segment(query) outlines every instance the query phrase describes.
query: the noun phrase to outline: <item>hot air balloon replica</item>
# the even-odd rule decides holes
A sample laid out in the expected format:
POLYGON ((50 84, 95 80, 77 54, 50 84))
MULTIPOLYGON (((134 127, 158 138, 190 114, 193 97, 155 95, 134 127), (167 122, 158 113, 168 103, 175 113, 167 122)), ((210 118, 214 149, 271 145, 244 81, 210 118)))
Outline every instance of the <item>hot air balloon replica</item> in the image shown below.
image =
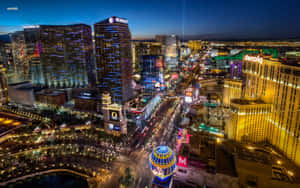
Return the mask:
POLYGON ((155 148, 149 156, 149 163, 150 169, 155 176, 153 180, 153 186, 156 187, 168 188, 171 187, 172 181, 172 176, 176 167, 176 157, 173 151, 167 146, 159 146, 155 148))

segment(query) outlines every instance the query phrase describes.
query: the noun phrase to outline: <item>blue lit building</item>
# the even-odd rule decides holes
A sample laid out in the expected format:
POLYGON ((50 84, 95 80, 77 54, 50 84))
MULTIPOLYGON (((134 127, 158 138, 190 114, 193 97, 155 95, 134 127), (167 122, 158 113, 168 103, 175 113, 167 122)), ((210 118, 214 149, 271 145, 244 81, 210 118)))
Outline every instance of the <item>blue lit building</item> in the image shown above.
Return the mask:
POLYGON ((132 78, 132 65, 131 42, 131 35, 130 31, 128 27, 128 20, 114 16, 94 24, 95 40, 95 45, 96 67, 97 76, 96 83, 101 93, 103 93, 106 91, 110 93, 113 102, 120 104, 123 104, 127 101, 133 97, 132 78))
POLYGON ((24 60, 28 61, 30 78, 28 79, 35 85, 50 88, 60 88, 83 87, 93 86, 95 83, 94 72, 93 74, 94 67, 93 58, 92 60, 93 52, 91 27, 84 24, 75 24, 73 25, 46 25, 24 26, 23 39, 25 45, 22 45, 23 51, 21 51, 20 55, 24 60))
POLYGON ((164 65, 162 56, 150 55, 143 55, 145 56, 141 56, 140 60, 141 64, 141 72, 142 84, 144 87, 146 92, 147 91, 162 90, 165 88, 164 84, 163 67, 164 65))

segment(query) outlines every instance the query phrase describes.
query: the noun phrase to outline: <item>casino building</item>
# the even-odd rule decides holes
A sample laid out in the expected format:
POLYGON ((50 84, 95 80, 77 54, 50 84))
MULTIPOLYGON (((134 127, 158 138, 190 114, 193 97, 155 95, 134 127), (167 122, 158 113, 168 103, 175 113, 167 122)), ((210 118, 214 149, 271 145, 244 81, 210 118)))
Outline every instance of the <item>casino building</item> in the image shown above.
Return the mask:
POLYGON ((224 81, 223 99, 223 104, 224 106, 229 107, 230 105, 231 99, 236 98, 241 98, 242 94, 242 80, 226 79, 224 81))
POLYGON ((114 135, 119 136, 122 134, 127 134, 127 121, 123 112, 123 110, 122 105, 114 103, 112 105, 111 97, 109 93, 105 92, 102 96, 102 110, 105 128, 105 131, 110 134, 114 135))
POLYGON ((46 25, 24 26, 24 31, 14 33, 10 35, 14 58, 13 70, 14 74, 17 74, 18 79, 11 78, 16 82, 23 81, 31 81, 35 85, 51 88, 85 87, 89 85, 93 85, 94 80, 92 71, 93 69, 92 55, 93 53, 91 31, 91 27, 84 24, 77 24, 73 25, 46 25))
POLYGON ((300 165, 300 142, 299 138, 300 128, 300 67, 298 62, 281 60, 271 58, 267 58, 256 55, 245 55, 243 61, 243 73, 245 77, 244 82, 243 95, 245 99, 239 101, 235 99, 231 100, 231 110, 235 115, 231 116, 231 121, 228 130, 233 130, 233 132, 228 134, 229 138, 232 139, 244 142, 256 142, 264 140, 266 142, 271 144, 279 149, 290 159, 296 162, 296 164, 300 165), (252 100, 261 101, 259 104, 252 100), (242 128, 248 131, 240 131, 242 128))
POLYGON ((128 27, 128 20, 114 16, 94 24, 95 40, 95 44, 96 66, 97 76, 96 83, 101 93, 108 91, 111 95, 112 101, 119 104, 123 104, 127 101, 133 97, 132 78, 132 68, 131 45, 131 34, 128 27))
POLYGON ((24 27, 24 36, 26 47, 26 57, 30 63, 31 80, 34 85, 39 85, 51 88, 85 87, 90 86, 94 84, 92 54, 93 54, 91 30, 90 26, 83 24, 76 24, 72 25, 46 25, 30 26, 24 27))

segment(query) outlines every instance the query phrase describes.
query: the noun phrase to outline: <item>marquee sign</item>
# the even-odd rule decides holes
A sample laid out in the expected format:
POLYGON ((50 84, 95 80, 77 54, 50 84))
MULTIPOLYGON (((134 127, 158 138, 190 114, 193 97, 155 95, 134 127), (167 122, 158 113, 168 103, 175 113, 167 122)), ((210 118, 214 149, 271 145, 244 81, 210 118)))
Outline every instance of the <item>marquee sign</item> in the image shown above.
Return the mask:
POLYGON ((110 110, 109 113, 111 122, 112 121, 119 121, 120 120, 119 113, 119 112, 114 110, 110 110))
POLYGON ((256 62, 261 63, 259 64, 263 64, 263 57, 257 56, 253 56, 245 55, 244 58, 245 61, 256 62))

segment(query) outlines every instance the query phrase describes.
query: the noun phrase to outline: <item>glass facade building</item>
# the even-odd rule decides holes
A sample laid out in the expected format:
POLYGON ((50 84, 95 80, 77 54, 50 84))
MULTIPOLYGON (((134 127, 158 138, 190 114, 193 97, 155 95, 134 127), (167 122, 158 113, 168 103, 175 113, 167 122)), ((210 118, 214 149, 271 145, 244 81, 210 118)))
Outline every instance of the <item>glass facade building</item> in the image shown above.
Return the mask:
POLYGON ((163 45, 163 51, 165 66, 166 69, 171 72, 176 71, 177 71, 178 66, 179 50, 180 50, 179 45, 179 41, 178 36, 174 35, 159 35, 155 36, 156 41, 161 42, 163 45))
POLYGON ((146 91, 151 91, 156 89, 163 89, 164 87, 163 65, 163 57, 161 56, 147 55, 143 55, 145 56, 141 56, 140 60, 141 64, 141 72, 142 84, 144 87, 146 91))
POLYGON ((15 33, 11 36, 13 45, 13 50, 15 46, 20 52, 19 53, 16 49, 14 53, 17 58, 16 63, 18 62, 18 57, 26 67, 26 80, 30 80, 35 85, 51 88, 85 87, 94 85, 94 65, 92 57, 93 53, 92 38, 91 27, 84 24, 76 24, 74 25, 44 25, 24 27, 24 30, 19 38, 14 37, 15 33))
POLYGON ((11 64, 9 65, 8 70, 8 83, 13 83, 27 81, 31 79, 30 76, 30 65, 28 59, 26 56, 27 52, 26 51, 26 46, 25 42, 24 33, 23 31, 18 31, 11 34, 10 35, 11 45, 13 60, 11 64))
POLYGON ((111 17, 95 24, 94 23, 95 41, 95 47, 96 65, 97 77, 96 82, 99 89, 102 94, 106 91, 110 93, 112 98, 112 101, 119 104, 123 104, 127 101, 133 97, 132 78, 132 65, 131 42, 131 34, 128 25, 128 21, 125 19, 117 17, 111 17))
POLYGON ((132 47, 133 65, 134 70, 136 73, 140 73, 141 71, 141 64, 142 62, 140 61, 142 56, 147 55, 157 55, 155 56, 163 55, 162 50, 162 43, 154 41, 133 41, 132 43, 132 47))

